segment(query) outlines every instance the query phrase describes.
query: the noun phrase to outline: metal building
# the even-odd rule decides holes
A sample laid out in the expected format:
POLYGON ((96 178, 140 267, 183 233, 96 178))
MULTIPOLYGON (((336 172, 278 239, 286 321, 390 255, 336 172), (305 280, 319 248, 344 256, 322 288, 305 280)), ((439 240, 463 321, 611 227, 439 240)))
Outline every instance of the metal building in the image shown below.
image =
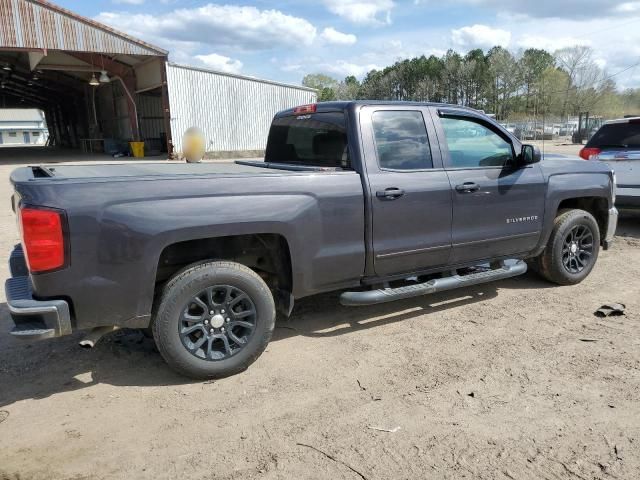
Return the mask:
POLYGON ((48 131, 45 124, 45 119, 42 111, 37 109, 4 109, 0 108, 0 147, 9 146, 44 145, 48 138, 48 131))
POLYGON ((315 91, 307 88, 166 63, 169 52, 43 0, 0 0, 0 108, 37 108, 45 112, 49 134, 49 144, 60 147, 79 148, 111 152, 125 150, 129 140, 144 141, 146 154, 180 151, 183 133, 191 126, 200 127, 207 136, 209 152, 228 155, 255 154, 264 149, 269 125, 274 114, 279 110, 315 101, 315 91))
POLYGON ((159 48, 42 0, 0 0, 0 108, 38 108, 45 112, 49 134, 49 143, 59 147, 113 149, 127 148, 127 140, 143 140, 156 145, 166 144, 170 134, 168 106, 164 77, 167 52, 159 48), (165 126, 161 132, 143 130, 140 117, 146 114, 140 107, 155 102, 155 109, 166 110, 165 126))
POLYGON ((316 90, 305 87, 290 85, 233 74, 219 72, 193 67, 167 63, 167 77, 171 118, 171 127, 174 145, 177 151, 181 150, 182 133, 192 126, 197 126, 203 131, 207 140, 207 151, 222 156, 234 155, 240 152, 250 155, 260 155, 265 147, 269 127, 275 112, 298 105, 316 102, 316 90))

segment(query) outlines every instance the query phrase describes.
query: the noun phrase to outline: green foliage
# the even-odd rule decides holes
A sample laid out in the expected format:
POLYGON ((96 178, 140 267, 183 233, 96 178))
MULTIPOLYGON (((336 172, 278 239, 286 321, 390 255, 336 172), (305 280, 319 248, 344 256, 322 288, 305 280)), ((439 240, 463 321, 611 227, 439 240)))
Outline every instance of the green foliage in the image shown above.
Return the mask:
POLYGON ((329 101, 336 100, 336 92, 339 82, 336 80, 324 74, 308 74, 303 79, 302 84, 307 87, 316 89, 318 92, 318 101, 329 101))
POLYGON ((367 73, 361 83, 352 75, 340 81, 323 74, 312 74, 304 77, 303 84, 318 90, 318 101, 363 99, 382 100, 405 100, 442 102, 472 107, 496 114, 499 120, 543 115, 561 118, 587 111, 594 115, 613 117, 629 114, 640 114, 640 88, 619 92, 614 81, 594 61, 592 48, 581 46, 564 48, 553 54, 544 50, 532 48, 520 52, 516 55, 502 47, 496 46, 485 53, 482 49, 471 50, 464 55, 449 49, 442 57, 424 56, 402 60, 381 70, 373 70, 367 73))

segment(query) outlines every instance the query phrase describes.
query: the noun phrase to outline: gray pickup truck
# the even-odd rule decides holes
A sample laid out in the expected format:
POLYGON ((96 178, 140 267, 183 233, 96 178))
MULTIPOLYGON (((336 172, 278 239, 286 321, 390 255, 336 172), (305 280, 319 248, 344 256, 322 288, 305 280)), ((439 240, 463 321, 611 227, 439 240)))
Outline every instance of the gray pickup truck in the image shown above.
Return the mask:
POLYGON ((475 110, 450 105, 356 101, 307 105, 277 113, 270 129, 264 162, 207 163, 193 164, 174 163, 23 167, 12 172, 13 200, 22 240, 10 256, 11 277, 6 283, 7 303, 16 326, 10 334, 28 339, 60 336, 79 330, 113 327, 151 329, 161 355, 177 371, 195 378, 223 377, 244 370, 265 350, 273 331, 277 310, 289 316, 296 298, 342 289, 341 303, 348 306, 370 305, 502 279, 525 273, 529 265, 552 283, 564 285, 580 283, 593 269, 600 249, 611 245, 618 214, 614 206, 615 176, 605 164, 575 159, 544 159, 533 145, 524 145, 492 119, 475 110))

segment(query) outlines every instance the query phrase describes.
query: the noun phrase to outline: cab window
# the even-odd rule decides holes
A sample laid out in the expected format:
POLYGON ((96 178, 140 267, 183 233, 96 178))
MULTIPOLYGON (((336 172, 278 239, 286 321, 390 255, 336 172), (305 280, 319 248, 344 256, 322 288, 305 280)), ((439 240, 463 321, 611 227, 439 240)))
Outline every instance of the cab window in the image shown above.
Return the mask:
POLYGON ((450 167, 457 168, 503 167, 514 162, 514 155, 512 145, 501 136, 482 124, 469 119, 455 118, 441 118, 450 157, 450 167))
POLYGON ((307 166, 313 166, 343 168, 349 168, 348 146, 345 113, 341 112, 326 112, 307 115, 278 117, 273 120, 268 139, 265 156, 265 162, 283 163, 307 166))
POLYGON ((382 169, 405 170, 430 169, 433 165, 430 147, 424 120, 421 111, 392 111, 384 110, 375 112, 372 116, 373 130, 379 165, 382 169))

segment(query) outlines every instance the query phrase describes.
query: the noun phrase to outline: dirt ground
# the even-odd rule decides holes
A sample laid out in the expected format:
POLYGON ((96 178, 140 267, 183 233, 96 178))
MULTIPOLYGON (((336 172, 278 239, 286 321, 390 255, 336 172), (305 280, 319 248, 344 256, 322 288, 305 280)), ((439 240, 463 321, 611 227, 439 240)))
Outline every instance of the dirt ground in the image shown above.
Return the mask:
MULTIPOLYGON (((593 274, 579 287, 550 286, 531 274, 493 284, 368 308, 348 309, 339 305, 336 293, 298 301, 292 320, 279 322, 272 342, 260 359, 245 373, 216 382, 190 382, 170 372, 151 343, 136 332, 116 332, 90 351, 78 348, 79 335, 37 343, 22 343, 6 334, 11 326, 5 302, 0 305, 0 479, 156 479, 188 477, 194 479, 583 479, 632 479, 640 476, 640 215, 628 215, 621 221, 615 247, 603 253, 593 274), (627 316, 604 319, 595 318, 593 311, 607 301, 627 304, 627 316)), ((13 165, 0 165, 0 251, 8 254, 16 238, 14 219, 9 207, 8 175, 13 165)), ((0 262, 0 276, 9 274, 4 262, 0 262)))

